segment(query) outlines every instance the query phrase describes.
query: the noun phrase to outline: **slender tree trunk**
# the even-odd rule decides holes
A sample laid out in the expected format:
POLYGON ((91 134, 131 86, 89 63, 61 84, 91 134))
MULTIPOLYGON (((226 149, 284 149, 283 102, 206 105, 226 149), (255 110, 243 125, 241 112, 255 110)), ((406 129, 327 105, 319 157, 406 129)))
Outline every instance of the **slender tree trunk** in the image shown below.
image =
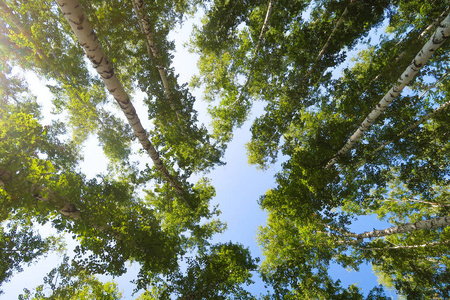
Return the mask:
POLYGON ((407 249, 420 248, 431 247, 450 243, 450 241, 444 241, 442 242, 432 242, 424 244, 416 245, 403 245, 384 247, 364 247, 358 248, 358 250, 367 251, 379 251, 388 250, 407 249))
POLYGON ((163 84, 167 99, 171 107, 175 112, 179 121, 181 118, 180 113, 172 99, 170 89, 165 70, 165 68, 159 61, 159 53, 158 49, 154 40, 154 35, 150 26, 150 22, 147 17, 144 10, 145 6, 143 0, 132 0, 133 7, 137 17, 140 25, 141 31, 146 37, 147 51, 150 59, 152 55, 157 62, 157 67, 163 84))
POLYGON ((450 35, 450 15, 445 18, 431 38, 417 55, 412 62, 400 77, 397 84, 393 86, 385 96, 381 100, 360 126, 356 132, 351 136, 342 149, 338 151, 336 155, 329 161, 325 168, 329 168, 336 162, 338 158, 351 149, 354 144, 362 137, 364 133, 393 100, 396 97, 401 93, 404 88, 420 70, 421 68, 450 35))
POLYGON ((263 25, 254 51, 253 56, 251 63, 251 67, 247 75, 246 81, 245 82, 237 98, 233 103, 231 106, 232 109, 234 106, 242 101, 243 94, 247 88, 254 70, 257 57, 264 35, 268 28, 269 24, 270 16, 272 12, 274 3, 274 0, 270 0, 268 6, 268 7, 263 25))
POLYGON ((448 15, 450 9, 448 7, 439 17, 435 19, 433 23, 428 26, 419 36, 419 39, 421 39, 431 31, 436 26, 444 19, 446 15, 448 15))
MULTIPOLYGON (((448 9, 445 11, 437 18, 418 36, 418 40, 420 41, 421 40, 443 20, 450 10, 448 9)), ((368 88, 363 88, 358 92, 357 97, 361 96, 361 94, 365 91, 375 82, 380 78, 381 78, 382 74, 380 73, 374 77, 366 86, 368 88)), ((406 55, 406 51, 404 51, 398 55, 397 56, 394 60, 394 64, 401 60, 406 55)))
POLYGON ((142 125, 134 107, 128 95, 119 81, 114 72, 112 65, 102 49, 97 37, 86 16, 81 5, 78 0, 56 0, 63 14, 77 37, 87 56, 102 79, 109 92, 111 93, 124 113, 136 136, 151 158, 158 171, 161 172, 164 178, 183 198, 188 205, 189 205, 184 197, 185 193, 183 189, 174 177, 168 171, 161 160, 158 153, 150 141, 145 130, 142 125))
POLYGON ((335 36, 338 29, 343 23, 345 17, 347 16, 348 12, 348 6, 352 5, 357 0, 352 0, 341 15, 339 19, 328 38, 326 42, 317 56, 313 64, 307 73, 303 78, 304 83, 309 77, 312 73, 314 69, 314 65, 319 61, 320 61, 334 36, 335 36))
MULTIPOLYGON (((37 53, 36 58, 38 61, 45 60, 49 61, 50 57, 43 52, 33 38, 29 30, 25 28, 17 18, 12 12, 12 11, 4 2, 0 0, 0 6, 8 15, 16 29, 26 37, 34 47, 33 50, 37 53)), ((82 99, 77 91, 73 89, 73 93, 76 95, 77 100, 83 103, 84 107, 91 111, 95 113, 95 118, 103 128, 105 128, 105 124, 100 118, 95 108, 91 103, 87 103, 82 99)), ((72 83, 69 77, 64 75, 57 71, 52 71, 55 77, 64 82, 72 83)), ((54 61, 58 61, 57 57, 52 53, 51 56, 54 61)), ((0 75, 0 79, 4 79, 2 77, 2 72, 0 75)))
POLYGON ((446 227, 450 225, 450 215, 445 217, 434 218, 427 220, 423 220, 413 223, 408 223, 403 225, 392 227, 382 230, 376 230, 365 232, 360 234, 348 233, 347 236, 356 238, 356 242, 362 242, 363 239, 367 238, 371 239, 372 238, 381 237, 395 234, 404 233, 410 232, 418 230, 425 230, 429 229, 446 227))

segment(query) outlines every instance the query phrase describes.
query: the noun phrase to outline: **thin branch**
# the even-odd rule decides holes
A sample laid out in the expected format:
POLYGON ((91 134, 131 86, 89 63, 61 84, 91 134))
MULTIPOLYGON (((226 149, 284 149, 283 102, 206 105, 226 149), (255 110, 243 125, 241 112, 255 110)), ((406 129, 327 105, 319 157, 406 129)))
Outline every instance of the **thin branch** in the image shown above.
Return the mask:
POLYGON ((328 38, 326 42, 323 46, 321 50, 315 59, 315 60, 312 67, 311 66, 307 73, 303 78, 303 81, 306 81, 312 73, 315 68, 314 67, 322 58, 331 41, 334 37, 336 34, 339 27, 343 24, 344 20, 348 13, 348 7, 354 4, 356 0, 351 0, 351 1, 345 9, 343 13, 341 15, 339 19, 328 38))
POLYGON ((437 84, 441 83, 445 78, 448 74, 448 72, 446 73, 436 82, 425 90, 418 98, 418 100, 419 100, 433 88, 437 86, 437 84))

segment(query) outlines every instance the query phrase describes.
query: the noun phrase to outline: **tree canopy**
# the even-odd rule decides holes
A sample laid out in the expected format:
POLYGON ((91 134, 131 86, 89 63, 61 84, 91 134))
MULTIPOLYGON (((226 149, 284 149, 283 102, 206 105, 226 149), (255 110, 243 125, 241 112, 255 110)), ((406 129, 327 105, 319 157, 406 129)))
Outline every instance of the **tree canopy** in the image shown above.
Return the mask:
POLYGON ((74 252, 44 278, 44 283, 32 290, 26 289, 19 299, 122 299, 116 282, 102 282, 97 275, 123 276, 130 261, 140 266, 133 284, 141 299, 387 299, 384 286, 407 299, 448 299, 450 295, 450 188, 450 112, 448 71, 449 65, 450 9, 446 1, 388 0, 240 1, 190 1, 0 0, 0 221, 1 269, 0 284, 52 251, 65 252, 63 239, 74 239, 74 252), (246 144, 248 163, 264 170, 280 164, 274 185, 256 200, 267 215, 266 223, 258 229, 257 236, 264 258, 253 258, 247 246, 233 241, 217 243, 212 238, 226 230, 226 224, 218 218, 221 206, 212 204, 217 192, 205 174, 225 165, 224 155, 237 129, 250 122, 251 139, 246 144), (170 40, 171 34, 188 19, 201 14, 201 23, 194 25, 187 48, 198 56, 198 74, 188 83, 181 82, 173 64, 176 40, 170 40), (356 283, 346 287, 329 271, 335 264, 353 271, 365 264, 371 264, 382 285, 362 291, 356 283), (108 169, 91 179, 80 166, 87 138, 95 137, 108 161, 108 169), (25 78, 33 72, 52 94, 44 107, 52 107, 53 121, 45 117, 25 78), (359 217, 383 220, 388 227, 356 232, 359 217), (194 104, 206 100, 212 124, 201 124, 194 104), (246 288, 258 275, 267 286, 254 295, 246 288), (55 235, 40 236, 38 228, 51 225, 55 235), (254 118, 256 100, 265 110, 254 118), (200 88, 203 99, 194 96, 194 88, 200 88))

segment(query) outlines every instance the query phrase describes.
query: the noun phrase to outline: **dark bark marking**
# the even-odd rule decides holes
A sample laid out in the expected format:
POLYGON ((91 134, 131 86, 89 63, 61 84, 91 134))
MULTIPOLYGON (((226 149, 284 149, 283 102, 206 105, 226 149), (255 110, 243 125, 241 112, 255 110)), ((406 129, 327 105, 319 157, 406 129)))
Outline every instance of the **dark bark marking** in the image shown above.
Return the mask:
POLYGON ((99 61, 97 61, 93 58, 92 57, 91 61, 96 69, 101 66, 101 65, 103 61, 103 56, 102 56, 99 61))
POLYGON ((413 59, 413 65, 417 68, 419 69, 424 65, 420 63, 416 63, 415 59, 414 61, 413 59))
POLYGON ((107 79, 109 79, 114 76, 114 71, 115 70, 111 69, 104 72, 105 73, 107 74, 105 75, 102 74, 102 76, 101 74, 102 78, 107 79))

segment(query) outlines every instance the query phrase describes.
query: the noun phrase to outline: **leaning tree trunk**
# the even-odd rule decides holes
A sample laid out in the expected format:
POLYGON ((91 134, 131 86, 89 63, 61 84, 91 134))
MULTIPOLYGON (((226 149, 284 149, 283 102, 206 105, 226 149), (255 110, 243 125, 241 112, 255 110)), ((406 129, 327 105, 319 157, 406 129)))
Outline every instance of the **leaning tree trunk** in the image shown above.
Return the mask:
POLYGON ((142 32, 146 37, 147 43, 147 50, 149 58, 153 56, 156 61, 157 59, 157 66, 163 85, 166 95, 168 101, 171 107, 175 111, 178 121, 181 117, 181 114, 173 101, 168 80, 166 75, 165 68, 159 61, 159 51, 154 40, 154 34, 151 29, 149 20, 145 13, 144 8, 144 4, 143 0, 132 0, 133 7, 139 22, 140 27, 142 32))
POLYGON ((423 220, 413 223, 408 223, 400 226, 392 227, 382 230, 374 230, 369 232, 365 232, 360 234, 346 234, 347 236, 356 238, 356 242, 362 242, 363 239, 368 238, 373 238, 386 236, 401 233, 405 233, 414 231, 419 230, 425 230, 429 229, 446 227, 450 225, 450 216, 435 218, 427 220, 423 220))
POLYGON ((243 95, 251 79, 255 66, 259 50, 261 46, 264 35, 268 28, 269 24, 270 17, 273 9, 274 1, 275 0, 270 0, 268 6, 268 7, 263 25, 253 54, 253 58, 250 64, 250 69, 247 75, 246 81, 245 82, 236 100, 232 103, 231 108, 233 109, 235 105, 240 103, 242 100, 243 95))
MULTIPOLYGON (((418 41, 422 40, 426 35, 434 29, 445 17, 448 13, 450 9, 448 9, 445 11, 428 26, 418 37, 418 41)), ((361 88, 357 94, 357 97, 361 96, 370 86, 380 78, 381 78, 382 74, 380 73, 374 77, 366 86, 367 88, 361 88)), ((401 60, 401 59, 405 57, 406 53, 406 51, 404 51, 395 57, 394 62, 395 63, 401 60)))
POLYGON ((306 74, 302 79, 304 83, 306 82, 311 75, 315 68, 315 66, 322 58, 325 52, 329 46, 332 39, 335 37, 336 33, 343 23, 346 16, 347 16, 348 12, 348 7, 354 4, 355 0, 351 0, 350 2, 341 15, 332 31, 323 47, 315 59, 313 64, 310 68, 308 72, 306 74))
POLYGON ((128 95, 119 81, 114 72, 112 65, 103 50, 93 29, 78 0, 55 0, 75 34, 80 44, 83 48, 87 56, 100 76, 108 90, 113 96, 119 105, 133 129, 134 133, 151 158, 158 171, 160 171, 165 179, 183 198, 188 205, 189 205, 184 197, 185 193, 183 189, 174 177, 168 171, 161 160, 158 153, 150 141, 142 125, 134 107, 128 95))
POLYGON ((400 245, 396 246, 380 247, 365 247, 357 248, 358 250, 365 251, 379 251, 394 250, 411 249, 418 248, 422 248, 438 246, 448 244, 450 243, 450 241, 446 240, 447 241, 437 242, 432 242, 424 244, 414 245, 400 245))
POLYGON ((450 14, 443 21, 435 32, 432 37, 424 46, 398 80, 398 83, 392 87, 389 91, 366 118, 355 133, 350 138, 343 147, 327 164, 326 168, 330 167, 336 162, 338 158, 351 149, 354 144, 362 137, 364 133, 381 113, 382 113, 393 100, 393 99, 399 95, 407 84, 411 81, 421 68, 450 35, 450 14))

